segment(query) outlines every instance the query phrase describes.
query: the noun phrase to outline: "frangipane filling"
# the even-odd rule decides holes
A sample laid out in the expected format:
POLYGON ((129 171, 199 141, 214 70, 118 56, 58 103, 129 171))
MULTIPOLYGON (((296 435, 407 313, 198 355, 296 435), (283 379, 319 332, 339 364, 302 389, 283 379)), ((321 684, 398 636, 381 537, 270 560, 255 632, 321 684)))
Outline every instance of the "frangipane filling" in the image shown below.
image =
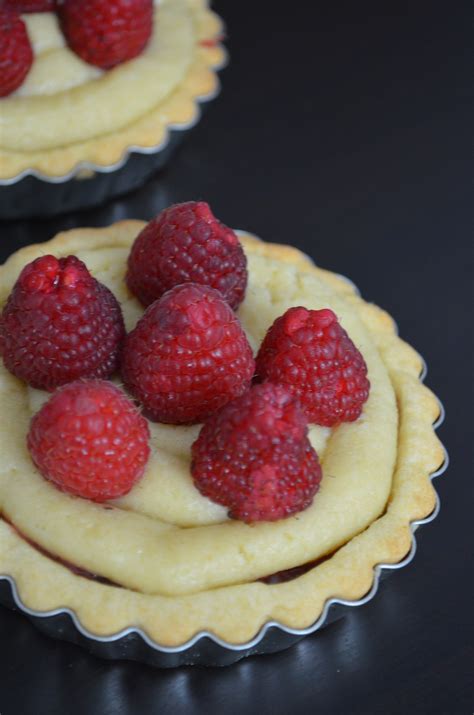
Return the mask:
MULTIPOLYGON (((337 290, 308 266, 292 264, 262 255, 257 241, 242 237, 250 271, 246 298, 238 313, 252 347, 256 350, 270 324, 290 306, 303 305, 310 309, 332 308, 365 358, 372 389, 360 419, 333 429, 311 426, 310 439, 320 458, 324 474, 320 490, 309 509, 279 522, 247 524, 228 519, 225 509, 200 495, 190 476, 190 448, 199 431, 199 426, 184 427, 150 423, 152 454, 143 479, 124 497, 104 507, 58 491, 35 470, 24 445, 30 419, 49 395, 24 386, 0 367, 2 465, 0 469, 0 511, 24 537, 58 559, 122 587, 148 594, 176 595, 196 593, 223 586, 251 582, 322 559, 368 527, 384 510, 390 494, 397 447, 398 414, 394 393, 386 367, 370 335, 351 303, 345 300, 343 291, 337 290)), ((85 262, 94 276, 110 288, 121 302, 128 331, 133 328, 144 309, 127 291, 124 281, 126 257, 136 233, 132 232, 115 245, 110 239, 84 250, 79 241, 74 253, 85 262)), ((0 300, 3 304, 19 272, 2 277, 0 300)))

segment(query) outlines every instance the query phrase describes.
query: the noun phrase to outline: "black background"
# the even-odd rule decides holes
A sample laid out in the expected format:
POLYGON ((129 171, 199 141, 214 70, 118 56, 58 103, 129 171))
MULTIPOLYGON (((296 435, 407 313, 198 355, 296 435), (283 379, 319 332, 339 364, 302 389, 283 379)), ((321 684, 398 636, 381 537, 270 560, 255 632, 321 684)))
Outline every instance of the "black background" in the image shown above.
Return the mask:
POLYGON ((45 638, 21 616, 0 608, 0 715, 144 713, 355 713, 471 713, 473 709, 472 585, 469 578, 472 561, 471 515, 472 511, 472 346, 471 337, 472 231, 470 147, 471 127, 468 95, 469 13, 467 3, 365 2, 219 2, 214 5, 227 21, 231 63, 222 75, 223 90, 166 171, 138 192, 93 212, 0 225, 1 260, 22 244, 49 239, 60 229, 85 225, 104 225, 125 217, 148 218, 171 202, 199 198, 208 200, 217 216, 232 227, 249 229, 267 240, 292 243, 312 255, 319 265, 349 275, 369 298, 396 316, 402 336, 419 350, 429 364, 428 384, 444 402, 448 417, 439 434, 451 453, 451 469, 435 483, 443 504, 439 518, 419 532, 419 548, 413 564, 391 576, 372 602, 283 654, 247 660, 228 669, 159 671, 137 664, 99 661, 77 647, 45 638))

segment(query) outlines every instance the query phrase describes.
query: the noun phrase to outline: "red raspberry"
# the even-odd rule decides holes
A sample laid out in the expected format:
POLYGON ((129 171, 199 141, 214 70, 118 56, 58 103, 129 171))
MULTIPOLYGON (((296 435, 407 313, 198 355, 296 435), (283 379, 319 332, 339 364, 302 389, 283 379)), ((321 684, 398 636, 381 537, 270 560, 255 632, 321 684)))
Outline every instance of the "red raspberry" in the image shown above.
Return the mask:
POLYGON ((322 475, 318 457, 307 437, 307 423, 301 408, 285 387, 268 383, 254 387, 241 397, 231 402, 206 422, 192 448, 192 473, 196 486, 203 495, 229 508, 229 516, 248 522, 277 520, 285 518, 308 507, 318 489, 322 475))
POLYGON ((214 217, 208 204, 204 202, 189 202, 174 205, 164 210, 144 228, 135 241, 128 260, 127 284, 130 290, 146 307, 168 290, 177 285, 190 282, 210 286, 220 291, 232 308, 236 309, 244 298, 247 280, 246 257, 235 233, 214 217))
POLYGON ((248 389, 254 372, 254 362, 251 349, 243 329, 230 307, 213 288, 192 284, 184 284, 171 290, 149 307, 133 331, 127 336, 122 358, 122 375, 127 388, 144 406, 151 419, 174 424, 199 422, 248 389))
POLYGON ((63 32, 71 49, 85 61, 107 70, 137 56, 143 51, 151 36, 153 23, 153 0, 64 0, 57 6, 63 32))
POLYGON ((268 331, 258 353, 256 374, 262 380, 267 379, 275 383, 284 384, 299 400, 309 421, 326 426, 331 426, 344 421, 354 421, 361 415, 363 405, 369 396, 370 383, 367 379, 367 367, 361 354, 338 322, 336 315, 329 309, 311 310, 301 307, 295 307, 288 310, 274 322, 268 331))
POLYGON ((33 52, 25 24, 18 15, 10 10, 0 7, 0 97, 7 96, 19 87, 27 76, 33 62, 33 52))
POLYGON ((58 259, 50 255, 37 259, 25 266, 12 291, 0 317, 0 351, 6 368, 13 374, 36 388, 50 390, 58 386, 82 377, 104 378, 110 376, 117 367, 120 347, 125 334, 123 318, 119 304, 109 289, 93 278, 84 264, 74 256, 58 259))
POLYGON ((149 430, 147 422, 126 395, 111 383, 100 380, 74 381, 57 390, 32 419, 27 439, 28 448, 35 464, 43 476, 63 491, 98 502, 116 498, 128 493, 143 474, 149 455, 149 430))
POLYGON ((54 0, 3 0, 3 7, 14 10, 18 13, 53 12, 55 9, 55 4, 54 0))

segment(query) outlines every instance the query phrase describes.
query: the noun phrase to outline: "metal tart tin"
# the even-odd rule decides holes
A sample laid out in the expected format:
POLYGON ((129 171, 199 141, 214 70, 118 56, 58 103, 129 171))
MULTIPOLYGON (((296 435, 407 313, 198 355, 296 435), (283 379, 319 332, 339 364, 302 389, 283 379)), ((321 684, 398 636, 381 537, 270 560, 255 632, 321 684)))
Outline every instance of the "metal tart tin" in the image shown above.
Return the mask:
MULTIPOLYGON (((42 632, 51 637, 68 641, 83 647, 95 656, 111 660, 131 660, 162 668, 170 668, 188 665, 194 665, 214 667, 230 665, 248 656, 269 654, 287 649, 305 637, 314 633, 344 616, 348 609, 364 605, 376 595, 381 581, 394 571, 402 568, 412 561, 418 548, 414 532, 421 526, 434 520, 441 509, 438 495, 435 508, 428 517, 411 522, 412 542, 408 554, 397 564, 382 563, 375 566, 372 587, 362 598, 356 600, 328 599, 319 618, 306 629, 292 629, 275 620, 265 623, 255 637, 243 644, 232 644, 207 631, 201 631, 179 647, 166 647, 153 640, 140 628, 130 627, 107 637, 97 636, 83 627, 74 611, 64 608, 41 612, 28 608, 21 600, 14 579, 7 574, 0 574, 0 603, 10 608, 23 612, 42 632)), ((429 476, 432 480, 445 472, 449 464, 448 453, 443 446, 444 455, 443 464, 429 476)), ((444 421, 445 415, 444 407, 438 399, 439 415, 432 428, 438 429, 444 421)), ((424 360, 420 380, 424 381, 428 371, 424 360)), ((344 276, 339 276, 345 280, 358 291, 352 282, 344 276)))
MULTIPOLYGON (((160 144, 150 147, 131 146, 126 148, 120 160, 114 164, 105 166, 87 162, 80 162, 68 173, 62 176, 54 177, 48 176, 34 169, 25 170, 16 176, 6 179, 0 179, 0 219, 8 220, 32 217, 43 217, 95 207, 114 197, 122 195, 141 186, 155 173, 163 169, 186 134, 199 122, 206 104, 220 94, 220 85, 218 81, 215 91, 196 98, 194 118, 186 123, 177 123, 168 125, 165 138, 160 144)), ((227 63, 227 58, 215 70, 222 70, 227 63)))

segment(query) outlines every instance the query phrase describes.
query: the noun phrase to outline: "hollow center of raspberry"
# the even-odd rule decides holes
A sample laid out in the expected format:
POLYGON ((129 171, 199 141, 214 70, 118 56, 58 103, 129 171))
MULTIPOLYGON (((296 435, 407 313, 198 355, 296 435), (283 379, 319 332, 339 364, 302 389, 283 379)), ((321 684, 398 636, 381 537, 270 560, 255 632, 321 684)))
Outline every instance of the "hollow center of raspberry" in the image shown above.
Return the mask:
POLYGON ((30 292, 49 292, 53 290, 57 283, 60 270, 59 260, 52 256, 44 256, 27 266, 20 278, 21 283, 24 289, 30 292))
POLYGON ((40 258, 35 261, 25 269, 20 279, 23 289, 32 293, 36 292, 49 293, 61 287, 75 288, 79 282, 89 278, 89 273, 86 274, 82 266, 73 261, 69 258, 62 258, 58 260, 56 257, 48 255, 40 258))

